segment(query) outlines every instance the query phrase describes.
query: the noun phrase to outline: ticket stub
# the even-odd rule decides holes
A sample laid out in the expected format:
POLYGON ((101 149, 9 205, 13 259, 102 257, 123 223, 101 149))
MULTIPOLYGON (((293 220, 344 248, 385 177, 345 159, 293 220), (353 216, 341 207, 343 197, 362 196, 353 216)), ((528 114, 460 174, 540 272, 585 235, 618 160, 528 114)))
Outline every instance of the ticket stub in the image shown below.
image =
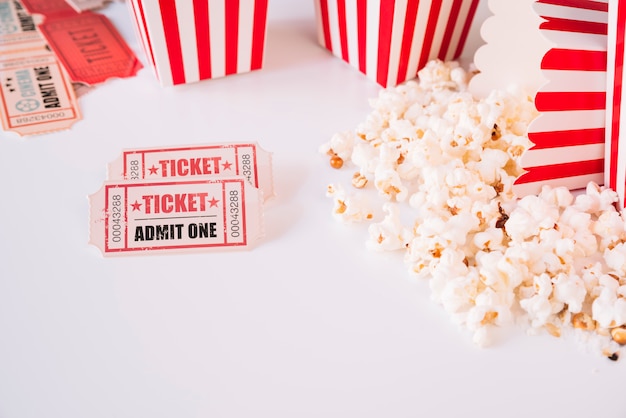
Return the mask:
POLYGON ((111 78, 123 78, 135 76, 143 66, 117 30, 105 15, 88 12, 83 13, 46 19, 39 27, 51 48, 56 54, 74 82, 90 85, 101 83, 111 78))
POLYGON ((101 189, 90 197, 90 243, 98 247, 105 256, 132 254, 183 252, 231 248, 249 248, 262 236, 262 215, 259 191, 241 177, 214 179, 204 177, 187 181, 122 182, 106 182, 101 189))
POLYGON ((200 176, 210 176, 214 177, 239 175, 243 177, 253 186, 263 191, 263 199, 271 198, 274 194, 271 154, 263 149, 257 143, 244 143, 214 144, 124 150, 121 156, 108 165, 108 180, 131 180, 184 179, 200 176))
POLYGON ((31 14, 40 14, 47 17, 56 16, 76 14, 76 11, 64 0, 20 0, 26 9, 31 14))
POLYGON ((37 29, 37 25, 39 22, 35 20, 34 16, 28 13, 20 2, 15 0, 0 0, 0 52, 6 52, 9 50, 27 48, 29 43, 35 43, 43 48, 44 43, 44 39, 37 29))
POLYGON ((81 118, 77 100, 69 78, 55 56, 48 51, 43 50, 37 53, 3 55, 0 61, 0 117, 4 130, 13 131, 21 135, 30 135, 67 129, 81 118))

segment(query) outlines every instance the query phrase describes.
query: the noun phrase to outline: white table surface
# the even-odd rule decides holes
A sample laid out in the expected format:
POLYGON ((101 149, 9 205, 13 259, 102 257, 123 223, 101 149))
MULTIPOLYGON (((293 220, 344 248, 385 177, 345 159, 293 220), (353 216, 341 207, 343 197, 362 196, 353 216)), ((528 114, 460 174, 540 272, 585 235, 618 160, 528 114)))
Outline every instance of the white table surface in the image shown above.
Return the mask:
MULTIPOLYGON (((0 131, 0 418, 106 418, 269 417, 273 418, 344 417, 626 417, 626 358, 616 363, 584 350, 571 341, 514 332, 490 349, 475 348, 469 335, 453 326, 442 308, 430 301, 427 283, 412 281, 399 257, 369 252, 365 247, 366 229, 336 223, 331 216, 332 201, 325 197, 326 184, 340 179, 316 149, 336 132, 355 128, 369 112, 368 99, 377 95, 379 87, 317 45, 312 1, 274 0, 270 4, 267 52, 263 71, 172 88, 160 88, 147 65, 136 78, 109 81, 79 100, 84 118, 68 131, 26 138, 0 131), (88 245, 88 195, 98 190, 105 179, 106 167, 125 148, 256 140, 273 155, 277 197, 264 206, 266 236, 252 251, 103 258, 95 247, 88 245)), ((125 4, 112 4, 102 11, 109 16, 145 64, 125 4)), ((489 13, 482 3, 465 57, 479 45, 478 25, 489 13)))

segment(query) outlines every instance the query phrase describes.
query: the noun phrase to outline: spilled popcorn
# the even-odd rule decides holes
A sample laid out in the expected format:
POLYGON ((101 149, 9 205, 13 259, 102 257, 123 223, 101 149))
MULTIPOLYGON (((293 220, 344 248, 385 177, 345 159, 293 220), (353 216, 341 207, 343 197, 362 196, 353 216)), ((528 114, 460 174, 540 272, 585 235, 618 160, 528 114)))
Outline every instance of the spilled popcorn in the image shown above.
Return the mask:
POLYGON ((319 151, 330 156, 331 167, 355 169, 350 186, 328 185, 327 195, 334 201, 333 216, 341 222, 369 222, 367 248, 377 251, 403 251, 410 274, 429 281, 433 300, 442 306, 455 322, 470 330, 477 345, 486 346, 494 342, 494 328, 521 324, 532 334, 546 332, 554 336, 571 335, 611 359, 617 360, 626 343, 626 224, 614 205, 617 200, 616 192, 592 184, 575 196, 568 189, 544 187, 540 194, 518 199, 512 183, 523 173, 518 158, 532 145, 526 134, 529 123, 537 116, 532 97, 518 89, 494 91, 485 99, 477 100, 466 90, 471 74, 454 62, 431 61, 419 74, 416 80, 385 90, 371 103, 373 110, 355 130, 336 134, 319 151))

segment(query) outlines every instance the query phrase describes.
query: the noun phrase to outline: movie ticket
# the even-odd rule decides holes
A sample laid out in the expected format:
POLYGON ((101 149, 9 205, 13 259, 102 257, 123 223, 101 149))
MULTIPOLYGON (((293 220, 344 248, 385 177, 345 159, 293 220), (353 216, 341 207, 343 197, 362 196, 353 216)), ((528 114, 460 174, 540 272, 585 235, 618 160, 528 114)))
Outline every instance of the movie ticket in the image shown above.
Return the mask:
POLYGON ((64 0, 20 0, 26 9, 31 14, 40 14, 49 17, 76 14, 76 11, 64 0))
POLYGON ((80 112, 72 85, 64 70, 54 55, 48 51, 43 50, 36 54, 13 54, 3 55, 0 61, 0 116, 2 124, 5 130, 13 131, 21 135, 30 135, 66 129, 81 118, 80 112))
POLYGON ((101 83, 111 78, 123 78, 135 76, 142 67, 141 63, 116 29, 106 16, 98 13, 85 12, 83 13, 47 19, 38 27, 74 82, 90 85, 101 83))
POLYGON ((98 247, 105 256, 115 255, 201 251, 230 248, 249 248, 262 234, 262 219, 259 191, 241 177, 219 179, 201 178, 187 181, 123 182, 106 182, 98 192, 90 196, 90 243, 98 247))
POLYGON ((5 53, 12 50, 18 49, 29 48, 29 43, 33 43, 40 48, 43 48, 45 43, 44 39, 37 29, 38 22, 27 12, 19 1, 11 0, 0 0, 0 52, 5 53))
POLYGON ((274 194, 271 154, 263 149, 255 143, 231 143, 225 144, 200 145, 124 150, 121 156, 108 165, 108 180, 132 180, 183 179, 199 176, 242 176, 252 185, 263 191, 263 199, 271 198, 274 194))

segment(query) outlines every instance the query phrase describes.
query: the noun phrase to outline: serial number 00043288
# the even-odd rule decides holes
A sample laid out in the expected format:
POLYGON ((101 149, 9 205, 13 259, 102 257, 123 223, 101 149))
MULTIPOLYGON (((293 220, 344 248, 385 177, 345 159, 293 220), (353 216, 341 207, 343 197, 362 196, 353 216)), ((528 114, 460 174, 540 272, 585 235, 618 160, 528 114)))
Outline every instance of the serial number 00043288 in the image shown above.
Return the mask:
POLYGON ((120 248, 124 246, 125 223, 124 214, 124 196, 121 190, 116 188, 109 189, 109 203, 108 201, 109 214, 107 224, 107 242, 109 248, 120 248))
POLYGON ((235 182, 228 185, 226 192, 227 236, 227 241, 231 243, 245 243, 246 239, 245 222, 245 212, 243 206, 243 190, 242 183, 235 182))

